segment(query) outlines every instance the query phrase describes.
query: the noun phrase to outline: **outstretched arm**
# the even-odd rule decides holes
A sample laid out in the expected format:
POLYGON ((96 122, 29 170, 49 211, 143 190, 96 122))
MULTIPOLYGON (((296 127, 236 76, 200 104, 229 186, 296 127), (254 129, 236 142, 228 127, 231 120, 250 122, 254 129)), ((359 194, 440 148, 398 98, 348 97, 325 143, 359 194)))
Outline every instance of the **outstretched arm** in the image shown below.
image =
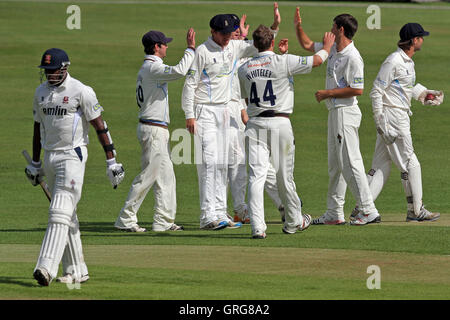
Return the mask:
POLYGON ((308 36, 304 31, 302 27, 302 20, 300 14, 300 10, 297 6, 296 11, 294 17, 294 24, 297 37, 298 40, 301 46, 306 50, 312 52, 314 52, 314 43, 308 36))
POLYGON ((278 3, 276 2, 274 2, 274 19, 273 23, 270 28, 273 30, 278 30, 281 22, 281 16, 278 7, 278 3))

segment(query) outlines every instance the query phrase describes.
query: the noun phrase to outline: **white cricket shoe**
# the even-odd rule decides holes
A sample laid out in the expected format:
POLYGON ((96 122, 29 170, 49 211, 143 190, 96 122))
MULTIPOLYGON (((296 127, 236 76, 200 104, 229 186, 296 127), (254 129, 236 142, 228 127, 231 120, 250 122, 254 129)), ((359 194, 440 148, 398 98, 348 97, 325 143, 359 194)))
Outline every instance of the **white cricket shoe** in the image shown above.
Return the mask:
POLYGON ((184 229, 184 227, 182 226, 176 225, 178 224, 173 223, 168 229, 158 228, 158 226, 155 227, 155 224, 153 224, 152 229, 152 231, 157 232, 175 231, 183 231, 184 229))
POLYGON ((228 225, 227 228, 230 229, 234 229, 242 227, 242 223, 240 222, 234 222, 230 220, 231 221, 227 221, 228 225))
POLYGON ((141 227, 137 224, 135 224, 129 227, 117 227, 116 225, 116 228, 123 231, 132 232, 142 233, 148 231, 145 228, 141 227))
POLYGON ((217 220, 212 222, 202 227, 201 228, 201 229, 206 230, 220 230, 225 228, 228 227, 228 222, 226 221, 221 221, 217 220))
POLYGON ((178 224, 173 223, 169 229, 166 231, 183 231, 184 229, 184 227, 182 226, 176 225, 178 224))
POLYGON ((68 284, 79 283, 83 283, 89 280, 89 276, 88 274, 84 275, 78 280, 77 280, 74 278, 73 278, 72 274, 64 274, 66 275, 57 278, 56 281, 62 283, 68 284))
POLYGON ((302 224, 295 227, 296 228, 290 229, 285 226, 283 226, 282 231, 287 234, 293 234, 297 232, 295 231, 303 231, 307 229, 311 224, 312 219, 310 215, 308 214, 302 214, 303 220, 302 224))
POLYGON ((363 213, 361 211, 356 215, 354 220, 350 221, 350 225, 366 225, 372 223, 380 223, 381 221, 381 216, 377 213, 367 214, 367 215, 363 213))
POLYGON ((416 216, 413 210, 408 210, 406 220, 408 222, 414 222, 433 221, 439 219, 440 215, 440 213, 433 213, 429 211, 422 205, 420 212, 418 216, 416 216))
POLYGON ((313 220, 312 219, 312 224, 315 225, 342 225, 346 224, 346 221, 343 219, 330 219, 327 215, 327 213, 326 213, 321 216, 320 217, 313 220))
POLYGON ((266 233, 259 230, 257 230, 252 234, 252 238, 255 239, 265 239, 266 237, 266 233))
POLYGON ((42 268, 38 268, 34 271, 33 276, 36 281, 37 279, 38 284, 42 286, 49 286, 52 280, 51 277, 46 269, 42 268))

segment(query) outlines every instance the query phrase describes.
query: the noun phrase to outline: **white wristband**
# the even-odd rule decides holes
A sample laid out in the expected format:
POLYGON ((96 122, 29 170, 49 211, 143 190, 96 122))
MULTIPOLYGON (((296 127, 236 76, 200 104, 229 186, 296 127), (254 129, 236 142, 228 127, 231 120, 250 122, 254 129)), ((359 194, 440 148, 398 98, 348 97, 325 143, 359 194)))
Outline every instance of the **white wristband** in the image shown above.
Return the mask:
POLYGON ((31 163, 32 165, 33 166, 37 168, 41 167, 41 161, 35 162, 33 159, 31 163))
POLYGON ((327 51, 323 49, 320 50, 314 54, 317 55, 322 59, 322 62, 325 62, 328 57, 328 55, 329 55, 327 51))
POLYGON ((106 162, 108 166, 108 167, 112 165, 116 164, 116 159, 114 158, 110 158, 112 159, 107 159, 106 162))

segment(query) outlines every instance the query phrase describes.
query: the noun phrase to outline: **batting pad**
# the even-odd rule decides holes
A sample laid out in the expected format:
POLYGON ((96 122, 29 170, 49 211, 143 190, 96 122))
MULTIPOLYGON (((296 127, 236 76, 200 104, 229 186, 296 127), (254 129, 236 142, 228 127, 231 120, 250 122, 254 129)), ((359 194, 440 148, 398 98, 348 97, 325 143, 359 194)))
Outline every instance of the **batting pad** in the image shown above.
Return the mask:
POLYGON ((72 217, 74 212, 74 207, 73 196, 68 192, 58 192, 53 195, 49 210, 49 223, 54 223, 58 224, 59 223, 64 224, 68 226, 71 224, 72 217))
POLYGON ((47 227, 46 231, 41 248, 39 258, 37 263, 36 268, 43 268, 47 270, 52 278, 52 279, 56 277, 58 271, 58 267, 62 257, 67 241, 69 226, 64 224, 50 222, 47 227))
POLYGON ((63 271, 63 275, 71 274, 75 281, 79 280, 82 276, 88 274, 87 266, 84 261, 84 258, 82 250, 82 245, 80 235, 78 219, 75 214, 68 232, 67 244, 64 251, 62 258, 63 271))

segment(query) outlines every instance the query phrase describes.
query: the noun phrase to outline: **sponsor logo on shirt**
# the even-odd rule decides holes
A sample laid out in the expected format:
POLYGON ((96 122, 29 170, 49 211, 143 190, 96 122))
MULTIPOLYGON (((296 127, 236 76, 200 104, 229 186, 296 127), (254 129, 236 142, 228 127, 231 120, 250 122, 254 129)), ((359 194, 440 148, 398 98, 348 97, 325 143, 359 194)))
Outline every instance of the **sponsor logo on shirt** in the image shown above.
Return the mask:
POLYGON ((63 100, 63 104, 68 104, 69 100, 69 97, 68 96, 64 96, 63 100))
POLYGON ((300 64, 303 65, 307 65, 307 58, 305 57, 300 57, 300 64))
POLYGON ((93 111, 97 112, 97 111, 101 109, 103 107, 98 103, 93 106, 93 111))
POLYGON ((61 106, 58 106, 54 107, 42 108, 43 113, 48 116, 63 116, 67 115, 67 109, 61 107, 61 106))
POLYGON ((196 72, 196 70, 190 69, 189 69, 187 73, 188 76, 194 76, 196 72))
POLYGON ((164 73, 169 73, 171 69, 171 68, 172 67, 168 66, 166 67, 165 68, 164 73))
POLYGON ((360 77, 355 77, 353 81, 353 84, 363 84, 364 82, 364 78, 360 77))

